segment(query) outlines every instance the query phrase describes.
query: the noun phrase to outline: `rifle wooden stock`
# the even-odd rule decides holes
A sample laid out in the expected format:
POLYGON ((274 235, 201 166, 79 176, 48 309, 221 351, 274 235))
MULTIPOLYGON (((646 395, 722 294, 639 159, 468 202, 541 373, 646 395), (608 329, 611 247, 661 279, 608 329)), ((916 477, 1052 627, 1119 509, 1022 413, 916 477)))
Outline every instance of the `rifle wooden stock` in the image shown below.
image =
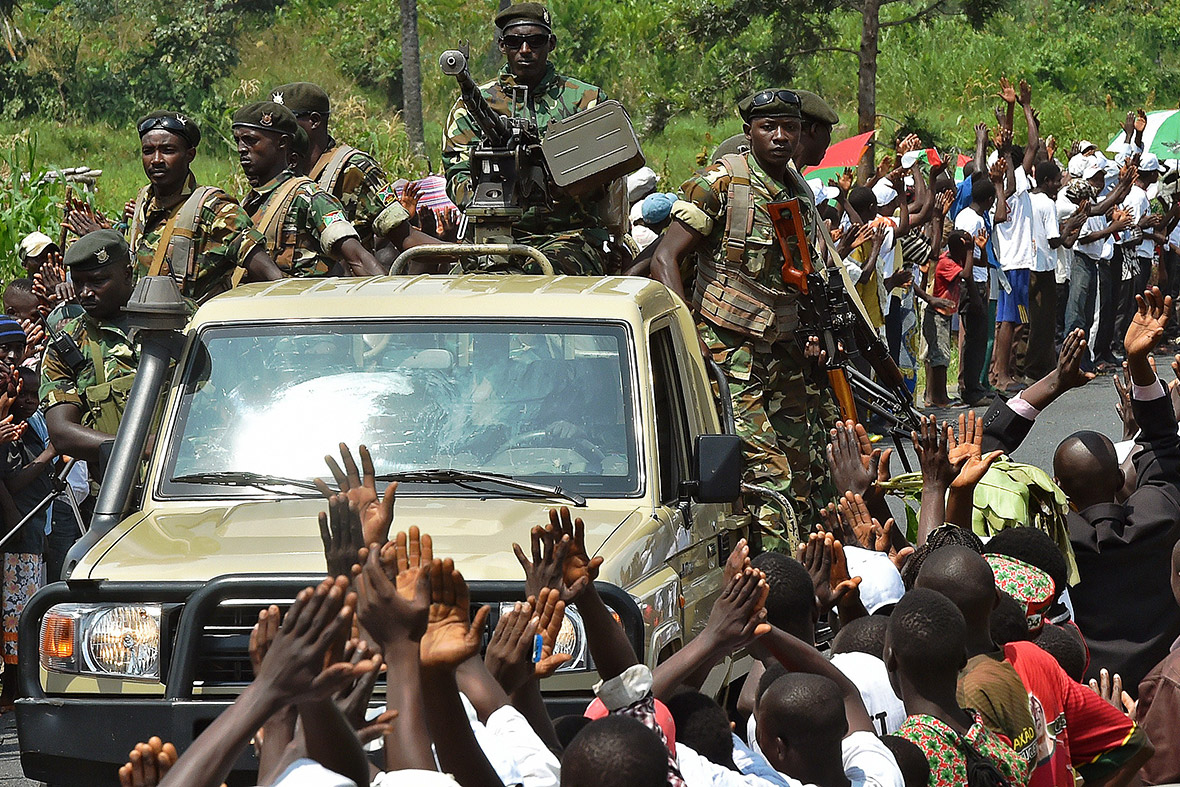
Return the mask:
POLYGON ((813 270, 807 238, 804 228, 798 199, 790 199, 780 202, 768 203, 767 208, 783 257, 782 276, 784 283, 795 287, 803 293, 808 294, 808 278, 813 270))
POLYGON ((851 420, 859 422, 854 396, 844 368, 838 366, 827 369, 827 377, 840 410, 841 420, 851 420))

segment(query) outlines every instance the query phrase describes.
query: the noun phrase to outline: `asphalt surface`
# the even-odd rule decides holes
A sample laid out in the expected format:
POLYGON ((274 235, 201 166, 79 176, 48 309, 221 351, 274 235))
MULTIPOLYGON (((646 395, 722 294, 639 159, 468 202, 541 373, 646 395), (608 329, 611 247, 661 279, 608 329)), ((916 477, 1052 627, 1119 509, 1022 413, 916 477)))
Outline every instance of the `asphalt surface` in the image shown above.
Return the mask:
MULTIPOLYGON (((1111 376, 1098 378, 1083 388, 1069 392, 1038 418, 1036 425, 1023 446, 1014 455, 1013 459, 1050 469, 1054 450, 1063 438, 1080 429, 1091 429, 1105 433, 1117 441, 1121 436, 1121 426, 1115 411, 1116 396, 1111 376)), ((10 713, 0 717, 0 787, 35 787, 38 783, 24 779, 20 766, 14 715, 10 713)), ((1165 359, 1160 358, 1161 377, 1170 380, 1173 376, 1165 359)), ((961 410, 937 411, 940 416, 956 420, 961 410)), ((153 731, 145 730, 142 737, 149 738, 153 731)), ((895 472, 901 472, 900 464, 894 461, 895 472)), ((981 415, 986 408, 980 408, 977 412, 981 415)))

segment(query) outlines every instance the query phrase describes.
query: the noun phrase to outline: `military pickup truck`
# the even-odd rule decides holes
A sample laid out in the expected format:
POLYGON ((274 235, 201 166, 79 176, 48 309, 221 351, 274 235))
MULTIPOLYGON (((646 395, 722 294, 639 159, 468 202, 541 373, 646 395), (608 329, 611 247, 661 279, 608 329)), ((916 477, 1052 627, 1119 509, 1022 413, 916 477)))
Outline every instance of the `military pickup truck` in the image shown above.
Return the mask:
MULTIPOLYGON (((170 279, 145 278, 126 308, 141 329, 141 368, 112 451, 90 531, 68 557, 69 580, 46 587, 27 606, 20 627, 19 739, 26 776, 55 785, 116 785, 116 769, 134 743, 156 734, 184 749, 252 678, 246 645, 261 606, 289 603, 297 590, 323 577, 326 565, 316 515, 327 506, 312 484, 339 443, 369 446, 379 481, 399 480, 394 531, 416 525, 434 538, 435 554, 453 557, 471 584, 473 602, 499 608, 523 597, 523 574, 512 550, 558 504, 585 520, 587 548, 604 559, 598 585, 643 660, 654 666, 702 629, 721 586, 721 567, 735 542, 751 535, 749 516, 735 512, 741 464, 738 438, 723 433, 690 313, 664 286, 646 279, 465 275, 453 277, 293 280, 240 287, 203 305, 190 321, 170 279)), ((553 712, 581 712, 596 678, 576 608, 568 616, 557 646, 573 658, 542 686, 553 712)), ((237 764, 236 778, 248 779, 256 764, 250 751, 237 764)), ((726 663, 710 685, 716 686, 744 671, 726 663)))

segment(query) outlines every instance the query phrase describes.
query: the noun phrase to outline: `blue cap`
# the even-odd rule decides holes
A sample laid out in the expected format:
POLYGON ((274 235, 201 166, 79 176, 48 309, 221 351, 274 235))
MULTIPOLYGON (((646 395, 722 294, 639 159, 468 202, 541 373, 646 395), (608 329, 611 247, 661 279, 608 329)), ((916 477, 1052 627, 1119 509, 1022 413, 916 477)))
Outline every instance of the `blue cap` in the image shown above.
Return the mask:
POLYGON ((676 194, 656 192, 645 197, 642 204, 641 212, 644 223, 650 226, 660 224, 668 219, 673 205, 677 199, 676 194))
POLYGON ((0 346, 17 342, 26 343, 27 337, 24 330, 18 322, 10 316, 4 315, 0 315, 0 346))

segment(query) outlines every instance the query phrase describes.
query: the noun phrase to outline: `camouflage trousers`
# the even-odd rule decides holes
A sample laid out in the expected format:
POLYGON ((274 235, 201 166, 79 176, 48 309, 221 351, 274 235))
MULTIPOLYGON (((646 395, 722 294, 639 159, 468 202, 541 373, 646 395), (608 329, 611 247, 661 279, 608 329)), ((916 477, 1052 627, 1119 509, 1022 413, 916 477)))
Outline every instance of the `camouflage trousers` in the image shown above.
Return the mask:
POLYGON ((825 457, 830 430, 839 417, 839 410, 827 384, 816 377, 793 336, 769 344, 698 320, 698 328, 713 357, 726 374, 733 404, 736 433, 743 439, 744 481, 782 494, 790 500, 795 515, 784 514, 772 498, 754 499, 747 495, 747 504, 762 526, 764 545, 769 549, 792 552, 819 519, 819 511, 836 496, 825 457))
MULTIPOLYGON (((516 241, 540 249, 551 262, 556 274, 596 276, 606 275, 606 254, 602 246, 610 237, 605 230, 590 229, 552 235, 519 235, 516 241)), ((540 274, 540 270, 533 262, 524 267, 524 273, 540 274)))

